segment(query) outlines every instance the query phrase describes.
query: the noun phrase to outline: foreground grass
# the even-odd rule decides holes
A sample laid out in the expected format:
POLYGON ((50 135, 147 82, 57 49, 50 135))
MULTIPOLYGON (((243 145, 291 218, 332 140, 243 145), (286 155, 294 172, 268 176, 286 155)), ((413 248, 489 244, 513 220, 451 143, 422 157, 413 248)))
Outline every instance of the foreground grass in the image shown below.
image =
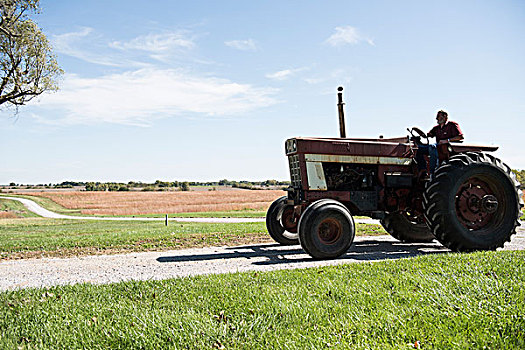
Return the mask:
MULTIPOLYGON (((156 222, 136 221, 102 221, 32 218, 25 219, 0 219, 0 259, 7 259, 54 256, 61 257, 77 255, 123 253, 123 252, 180 249, 194 247, 251 244, 267 242, 273 242, 267 232, 265 223, 228 223, 222 224, 200 223, 178 223, 170 222, 168 227, 161 221, 156 222)), ((374 235, 387 234, 380 225, 356 224, 359 235, 374 235)))
POLYGON ((423 349, 525 349, 525 252, 502 251, 467 254, 449 254, 425 256, 411 259, 263 273, 250 273, 204 276, 163 281, 129 282, 99 286, 88 284, 0 293, 0 348, 31 348, 48 349, 81 348, 99 349, 110 348, 155 349, 161 348, 218 349, 411 349, 418 345, 423 349))

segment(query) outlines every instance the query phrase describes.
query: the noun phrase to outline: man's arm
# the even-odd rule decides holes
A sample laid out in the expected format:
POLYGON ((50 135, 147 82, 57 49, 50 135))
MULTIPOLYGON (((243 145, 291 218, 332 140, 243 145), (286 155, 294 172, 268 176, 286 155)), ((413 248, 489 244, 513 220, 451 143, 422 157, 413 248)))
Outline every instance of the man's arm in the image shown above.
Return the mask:
POLYGON ((439 144, 443 144, 447 143, 454 142, 462 141, 464 138, 462 134, 455 136, 448 139, 444 139, 439 141, 439 144))

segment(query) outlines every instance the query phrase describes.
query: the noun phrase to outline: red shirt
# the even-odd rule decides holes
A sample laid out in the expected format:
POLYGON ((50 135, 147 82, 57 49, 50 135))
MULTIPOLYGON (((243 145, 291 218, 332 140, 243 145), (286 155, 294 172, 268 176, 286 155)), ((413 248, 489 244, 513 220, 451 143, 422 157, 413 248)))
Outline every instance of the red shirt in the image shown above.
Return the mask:
POLYGON ((436 137, 437 142, 455 137, 459 135, 463 136, 462 132, 458 124, 452 121, 447 121, 442 128, 439 124, 433 127, 427 135, 429 137, 436 137))

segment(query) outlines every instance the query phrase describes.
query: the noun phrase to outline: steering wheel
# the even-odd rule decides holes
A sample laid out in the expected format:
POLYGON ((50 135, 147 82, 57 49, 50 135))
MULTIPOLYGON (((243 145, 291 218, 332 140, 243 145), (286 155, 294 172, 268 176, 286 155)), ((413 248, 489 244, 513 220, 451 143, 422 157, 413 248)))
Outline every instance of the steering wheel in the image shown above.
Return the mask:
POLYGON ((413 140, 421 142, 421 138, 425 140, 426 141, 421 143, 428 145, 429 143, 429 139, 427 135, 422 130, 417 127, 413 127, 410 129, 408 129, 413 139, 413 140), (414 135, 414 131, 417 135, 418 133, 418 136, 414 135))

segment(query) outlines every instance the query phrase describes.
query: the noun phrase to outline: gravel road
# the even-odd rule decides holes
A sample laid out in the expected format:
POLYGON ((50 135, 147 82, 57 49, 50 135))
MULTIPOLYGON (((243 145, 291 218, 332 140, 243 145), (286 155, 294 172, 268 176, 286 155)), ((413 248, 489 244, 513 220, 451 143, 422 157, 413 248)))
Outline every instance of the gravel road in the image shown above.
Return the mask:
MULTIPOLYGON (((150 252, 115 255, 92 256, 68 258, 52 258, 5 261, 0 263, 0 291, 24 288, 71 284, 86 282, 100 284, 131 280, 155 280, 205 274, 238 272, 245 271, 265 271, 300 268, 413 257, 425 254, 441 254, 449 251, 436 241, 429 243, 402 243, 389 236, 376 236, 372 237, 356 237, 354 243, 346 254, 338 259, 322 261, 316 261, 303 252, 300 246, 282 246, 275 244, 262 244, 232 247, 214 247, 156 252, 150 252)), ((519 228, 518 233, 503 249, 508 250, 525 250, 525 229, 519 228)))
MULTIPOLYGON (((275 244, 262 244, 232 247, 214 247, 156 252, 62 258, 27 259, 0 262, 0 291, 37 287, 82 283, 100 284, 132 280, 155 280, 205 274, 251 271, 264 271, 334 265, 339 264, 405 258, 426 254, 441 254, 449 251, 436 241, 429 243, 402 243, 389 236, 376 236, 372 237, 357 237, 348 252, 338 259, 323 261, 316 261, 302 251, 301 246, 282 246, 275 244)), ((525 250, 525 229, 520 227, 511 242, 507 243, 502 250, 525 250)))

